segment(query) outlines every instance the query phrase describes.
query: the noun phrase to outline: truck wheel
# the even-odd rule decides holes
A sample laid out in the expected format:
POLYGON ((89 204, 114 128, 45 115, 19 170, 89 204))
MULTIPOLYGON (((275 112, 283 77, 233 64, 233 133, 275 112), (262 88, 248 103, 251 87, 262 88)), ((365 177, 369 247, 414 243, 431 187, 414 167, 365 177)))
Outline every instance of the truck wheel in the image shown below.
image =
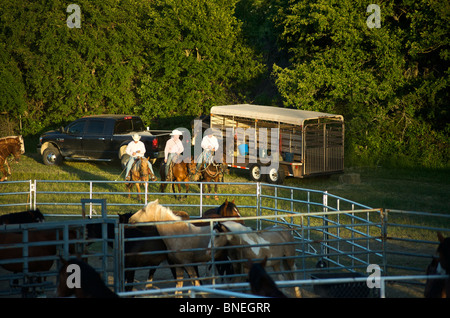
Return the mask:
POLYGON ((62 161, 62 157, 58 149, 53 146, 49 146, 48 148, 44 150, 42 158, 45 165, 53 166, 54 165, 60 165, 62 161))
POLYGON ((263 176, 261 173, 261 167, 257 164, 252 164, 249 169, 250 175, 251 180, 254 181, 258 182, 262 181, 263 176))
POLYGON ((269 183, 276 184, 282 184, 284 180, 285 176, 284 170, 281 167, 277 169, 276 168, 272 168, 270 169, 267 177, 269 182, 269 183))
POLYGON ((124 154, 121 158, 121 165, 124 170, 130 157, 130 155, 126 154, 124 154))

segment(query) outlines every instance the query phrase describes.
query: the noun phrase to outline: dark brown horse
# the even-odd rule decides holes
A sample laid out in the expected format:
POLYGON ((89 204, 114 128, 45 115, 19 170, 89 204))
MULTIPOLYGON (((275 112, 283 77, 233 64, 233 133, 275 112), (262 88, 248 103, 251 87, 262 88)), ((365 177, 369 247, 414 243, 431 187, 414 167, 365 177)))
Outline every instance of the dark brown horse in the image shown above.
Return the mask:
POLYGON ((19 162, 20 155, 24 153, 24 144, 22 136, 16 136, 12 137, 8 137, 0 138, 0 170, 4 176, 0 180, 0 182, 7 180, 8 175, 11 175, 11 169, 7 160, 10 155, 14 156, 16 163, 19 162), (5 163, 7 167, 7 171, 4 167, 5 163))
POLYGON ((41 213, 39 209, 35 209, 37 210, 30 210, 22 212, 19 212, 1 215, 0 218, 0 224, 14 224, 33 223, 37 223, 44 222, 44 217, 42 213, 41 213))
MULTIPOLYGON (((190 181, 190 166, 193 166, 189 163, 185 163, 183 160, 178 160, 172 164, 170 169, 169 167, 169 172, 166 177, 165 170, 165 165, 163 162, 160 167, 160 175, 162 181, 167 181, 171 182, 175 181, 178 182, 182 182, 182 181, 186 182, 190 181)), ((166 183, 161 183, 160 190, 162 192, 164 192, 167 185, 166 183)), ((189 188, 189 184, 185 183, 186 193, 188 193, 189 188)), ((178 183, 178 192, 181 193, 181 185, 182 184, 178 183)), ((176 194, 175 188, 175 184, 172 184, 172 191, 176 194)), ((187 197, 187 195, 184 196, 187 197)))
POLYGON ((89 265, 83 261, 78 259, 72 259, 68 261, 61 259, 62 263, 59 273, 59 281, 57 289, 57 297, 67 297, 74 296, 77 298, 118 298, 118 295, 116 294, 107 287, 98 273, 89 265))
MULTIPOLYGON (((224 218, 241 217, 241 215, 237 206, 236 205, 234 200, 230 202, 229 202, 227 198, 224 203, 218 207, 210 209, 203 213, 202 218, 224 218)), ((236 220, 234 221, 239 223, 244 224, 244 221, 236 220)), ((202 223, 208 225, 209 227, 209 223, 202 223)))
MULTIPOLYGON (((157 180, 157 179, 153 174, 149 166, 149 162, 147 158, 143 157, 141 158, 135 162, 130 172, 131 181, 135 181, 148 182, 150 178, 152 182, 157 180)), ((128 196, 130 199, 131 195, 131 188, 135 185, 139 193, 138 196, 139 200, 141 200, 140 191, 141 193, 140 187, 140 183, 126 183, 126 188, 127 186, 129 194, 128 196)))
MULTIPOLYGON (((442 234, 438 231, 437 236, 440 243, 437 249, 437 257, 433 257, 431 264, 427 267, 426 274, 429 275, 450 275, 450 237, 444 238, 442 234)), ((445 279, 427 279, 425 287, 424 296, 427 298, 450 298, 450 276, 445 279)))
POLYGON ((248 274, 248 278, 250 285, 252 294, 262 296, 276 298, 288 298, 285 294, 279 290, 276 284, 266 271, 265 266, 267 261, 267 257, 260 263, 253 263, 250 259, 248 266, 250 269, 248 274))
MULTIPOLYGON (((196 166, 193 162, 190 167, 190 171, 193 176, 193 181, 198 181, 215 182, 214 189, 215 197, 214 195, 215 200, 218 200, 217 191, 218 188, 217 183, 219 182, 223 182, 224 175, 225 171, 224 167, 227 167, 225 154, 223 157, 223 163, 217 163, 214 161, 200 164, 202 165, 198 172, 196 166)), ((206 193, 210 193, 212 185, 208 183, 206 193)), ((206 195, 206 198, 209 198, 209 195, 206 195)))
MULTIPOLYGON (((40 245, 33 245, 28 247, 28 258, 30 258, 57 256, 57 245, 62 244, 56 241, 64 236, 60 230, 38 230, 30 229, 28 232, 28 243, 46 242, 46 244, 40 245), (55 241, 54 244, 48 243, 55 241)), ((18 232, 12 232, 0 231, 0 260, 4 260, 21 259, 23 254, 23 247, 8 247, 12 245, 12 246, 23 243, 24 239, 23 237, 24 231, 18 232)), ((32 273, 49 271, 53 264, 54 259, 34 260, 28 262, 28 272, 32 273)), ((3 264, 1 266, 5 269, 14 273, 20 273, 24 271, 24 262, 18 261, 19 262, 3 264)), ((77 233, 73 230, 69 230, 69 239, 76 239, 77 233)), ((74 244, 70 244, 69 251, 72 255, 75 251, 74 244)))

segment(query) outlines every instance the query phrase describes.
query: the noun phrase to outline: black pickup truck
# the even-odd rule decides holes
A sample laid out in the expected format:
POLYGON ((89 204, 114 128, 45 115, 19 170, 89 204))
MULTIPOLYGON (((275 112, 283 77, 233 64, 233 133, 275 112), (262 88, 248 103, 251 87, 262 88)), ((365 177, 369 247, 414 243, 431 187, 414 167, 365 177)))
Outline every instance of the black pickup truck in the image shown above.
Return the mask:
POLYGON ((80 160, 111 161, 115 159, 121 160, 122 164, 128 160, 128 155, 124 154, 127 144, 132 141, 132 135, 137 132, 141 137, 141 141, 145 144, 146 150, 146 157, 148 157, 154 162, 156 159, 164 157, 164 149, 166 142, 170 137, 170 131, 150 131, 144 125, 140 117, 129 115, 96 115, 81 118, 74 121, 65 127, 44 133, 40 138, 37 150, 42 156, 44 164, 49 165, 59 165, 63 159, 80 160))

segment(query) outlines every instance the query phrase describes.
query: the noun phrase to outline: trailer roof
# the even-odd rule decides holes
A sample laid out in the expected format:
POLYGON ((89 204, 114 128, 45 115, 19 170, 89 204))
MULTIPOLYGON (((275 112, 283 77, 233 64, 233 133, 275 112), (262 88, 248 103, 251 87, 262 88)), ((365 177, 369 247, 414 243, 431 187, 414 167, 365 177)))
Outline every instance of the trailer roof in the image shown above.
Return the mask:
POLYGON ((283 108, 279 107, 244 104, 238 104, 236 105, 213 106, 209 112, 214 115, 221 115, 234 116, 279 122, 287 123, 295 125, 302 125, 305 120, 329 117, 343 120, 343 116, 333 114, 304 110, 283 108))

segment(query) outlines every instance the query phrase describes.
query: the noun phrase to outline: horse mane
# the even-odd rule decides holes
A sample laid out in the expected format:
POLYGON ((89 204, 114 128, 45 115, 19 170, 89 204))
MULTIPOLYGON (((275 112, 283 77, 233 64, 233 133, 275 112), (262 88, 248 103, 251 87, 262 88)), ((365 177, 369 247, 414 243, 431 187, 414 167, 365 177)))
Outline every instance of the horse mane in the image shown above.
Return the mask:
POLYGON ((157 198, 156 200, 149 203, 145 208, 145 212, 147 215, 151 215, 154 219, 154 221, 164 221, 177 220, 181 220, 183 219, 179 216, 178 216, 169 208, 159 204, 159 200, 157 198))
POLYGON ((247 235, 256 235, 256 233, 253 233, 253 229, 251 227, 247 227, 243 225, 240 223, 233 221, 226 221, 220 223, 230 232, 242 232, 249 231, 249 233, 244 233, 247 235))

